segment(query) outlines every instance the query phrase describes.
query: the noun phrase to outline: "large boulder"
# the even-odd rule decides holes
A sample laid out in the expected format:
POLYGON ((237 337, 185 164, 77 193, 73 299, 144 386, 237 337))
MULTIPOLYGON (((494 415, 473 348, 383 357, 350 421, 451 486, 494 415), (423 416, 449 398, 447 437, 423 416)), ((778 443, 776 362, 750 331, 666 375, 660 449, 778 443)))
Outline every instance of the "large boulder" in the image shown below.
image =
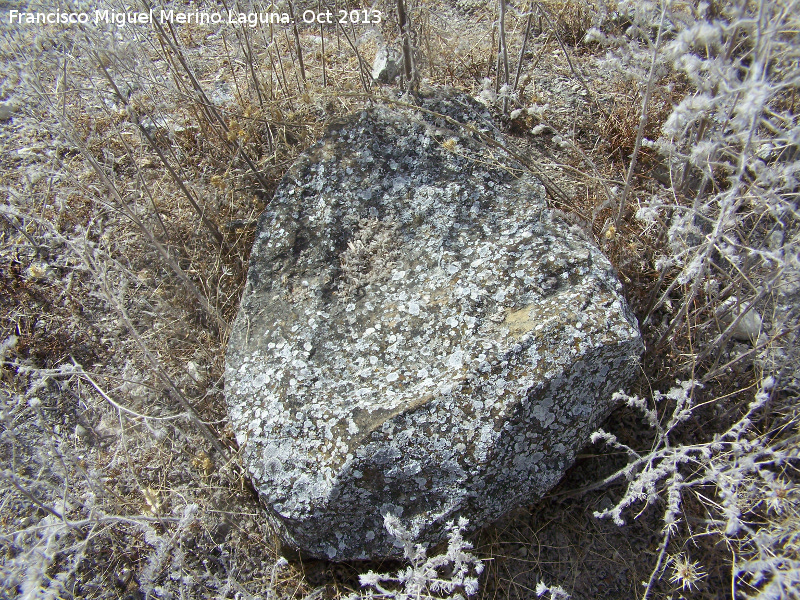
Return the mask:
POLYGON ((543 186, 473 133, 477 129, 496 141, 502 141, 484 108, 467 97, 437 95, 419 100, 422 109, 374 107, 331 125, 322 139, 295 162, 259 220, 246 287, 228 344, 225 389, 229 414, 248 471, 272 521, 287 542, 310 555, 338 560, 398 556, 403 553, 383 528, 385 513, 396 514, 423 544, 441 541, 447 521, 465 515, 477 527, 541 496, 557 482, 596 427, 612 410, 612 394, 632 378, 642 346, 636 321, 626 305, 611 265, 580 229, 546 207, 543 186))

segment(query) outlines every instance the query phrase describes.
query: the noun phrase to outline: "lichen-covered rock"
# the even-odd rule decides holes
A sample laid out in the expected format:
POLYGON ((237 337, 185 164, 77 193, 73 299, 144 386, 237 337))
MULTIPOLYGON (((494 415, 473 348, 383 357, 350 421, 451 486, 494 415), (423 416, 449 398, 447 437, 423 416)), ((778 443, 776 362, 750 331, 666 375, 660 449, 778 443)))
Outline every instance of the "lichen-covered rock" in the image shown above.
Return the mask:
POLYGON ((555 484, 612 406, 611 396, 636 371, 635 360, 642 348, 636 321, 625 304, 611 265, 583 233, 546 208, 543 189, 536 181, 464 129, 432 113, 445 114, 500 140, 483 108, 464 96, 436 96, 421 100, 423 111, 376 107, 339 122, 291 168, 259 221, 246 288, 227 349, 226 394, 230 418, 253 482, 284 540, 309 554, 338 560, 402 555, 382 527, 385 513, 397 514, 424 544, 440 541, 448 521, 464 515, 477 527, 537 498, 555 484))

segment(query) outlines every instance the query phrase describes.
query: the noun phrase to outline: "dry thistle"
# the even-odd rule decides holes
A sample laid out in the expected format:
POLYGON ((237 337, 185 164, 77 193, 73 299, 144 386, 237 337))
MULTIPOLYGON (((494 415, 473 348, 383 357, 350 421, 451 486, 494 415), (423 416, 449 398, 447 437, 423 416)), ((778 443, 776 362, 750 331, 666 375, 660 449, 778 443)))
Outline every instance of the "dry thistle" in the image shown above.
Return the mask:
POLYGON ((697 583, 706 575, 702 568, 697 561, 692 561, 682 553, 670 559, 673 564, 674 573, 670 578, 671 582, 677 585, 680 584, 683 591, 696 589, 697 583))

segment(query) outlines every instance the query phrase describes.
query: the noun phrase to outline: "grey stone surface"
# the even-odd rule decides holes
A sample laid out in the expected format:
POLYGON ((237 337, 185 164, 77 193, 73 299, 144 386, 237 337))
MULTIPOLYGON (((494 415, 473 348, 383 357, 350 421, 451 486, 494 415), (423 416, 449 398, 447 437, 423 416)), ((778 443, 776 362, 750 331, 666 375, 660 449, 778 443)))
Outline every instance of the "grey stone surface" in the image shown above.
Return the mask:
MULTIPOLYGON (((287 542, 312 555, 339 560, 402 555, 382 526, 385 512, 396 514, 426 545, 439 542, 447 521, 465 515, 477 527, 538 498, 558 481, 590 434, 612 408, 611 397, 636 371, 636 358, 642 349, 637 323, 625 303, 611 265, 582 232, 546 208, 542 185, 461 128, 423 111, 375 107, 335 124, 289 171, 259 221, 247 284, 227 348, 225 385, 229 413, 248 471, 272 521, 287 542)), ((421 100, 424 108, 470 124, 500 140, 483 108, 467 97, 437 95, 421 100)))

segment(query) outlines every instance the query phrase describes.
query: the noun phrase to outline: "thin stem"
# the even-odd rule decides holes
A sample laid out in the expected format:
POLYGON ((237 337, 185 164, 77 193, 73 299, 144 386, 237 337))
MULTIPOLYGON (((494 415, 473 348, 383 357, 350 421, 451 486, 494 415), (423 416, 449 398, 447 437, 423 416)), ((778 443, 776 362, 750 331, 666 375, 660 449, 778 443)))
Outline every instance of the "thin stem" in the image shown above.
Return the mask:
POLYGON ((643 137, 645 127, 647 123, 647 115, 652 93, 658 54, 661 44, 663 25, 668 5, 665 1, 660 17, 656 42, 653 48, 650 70, 646 86, 645 95, 643 101, 634 149, 632 154, 623 192, 619 200, 619 206, 615 224, 618 231, 619 230, 628 194, 629 194, 643 137))
MULTIPOLYGON (((320 31, 321 45, 321 59, 322 67, 323 87, 327 87, 326 59, 325 48, 325 40, 324 29, 321 22, 319 26, 320 31)), ((318 11, 321 12, 321 2, 318 2, 318 11)))
POLYGON ((647 600, 656 577, 661 568, 663 561, 670 539, 670 533, 668 529, 664 534, 664 537, 661 544, 657 563, 650 576, 644 593, 641 600, 647 600))
POLYGON ((398 23, 401 33, 403 45, 403 60, 405 80, 409 83, 409 87, 412 88, 416 76, 410 37, 410 26, 404 4, 404 0, 397 0, 398 23))
POLYGON ((302 80, 305 88, 306 82, 306 76, 305 69, 300 41, 299 34, 294 14, 293 1, 288 0, 289 12, 293 25, 293 34, 295 42, 297 56, 302 80))
POLYGON ((533 16, 533 10, 528 15, 524 37, 518 60, 513 87, 513 92, 516 92, 520 78, 524 56, 530 32, 533 16))
MULTIPOLYGON (((503 113, 507 115, 508 109, 508 104, 507 87, 509 83, 509 67, 507 46, 505 26, 506 4, 506 0, 499 0, 499 41, 500 45, 499 49, 503 71, 503 84, 506 88, 503 98, 503 113)), ((500 75, 498 71, 498 80, 500 75)))

